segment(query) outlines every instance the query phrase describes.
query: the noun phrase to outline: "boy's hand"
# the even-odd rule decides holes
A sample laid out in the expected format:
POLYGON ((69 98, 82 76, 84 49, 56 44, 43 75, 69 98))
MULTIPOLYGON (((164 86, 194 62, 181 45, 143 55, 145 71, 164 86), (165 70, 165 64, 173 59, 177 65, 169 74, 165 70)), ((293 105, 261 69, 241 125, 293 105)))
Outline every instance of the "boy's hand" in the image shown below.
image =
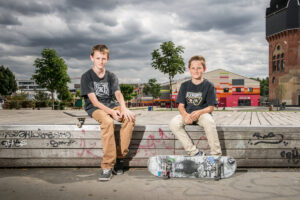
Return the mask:
POLYGON ((190 114, 190 118, 191 117, 193 121, 197 121, 199 118, 201 114, 202 113, 198 110, 199 111, 194 111, 190 114))
POLYGON ((124 109, 121 109, 121 117, 124 117, 126 120, 131 121, 135 121, 135 114, 133 112, 126 108, 122 108, 124 109))
POLYGON ((121 114, 118 110, 113 110, 112 112, 112 116, 114 120, 119 121, 123 120, 122 119, 121 114))
POLYGON ((184 120, 185 124, 192 124, 193 123, 193 119, 191 118, 191 114, 187 114, 184 116, 184 120))

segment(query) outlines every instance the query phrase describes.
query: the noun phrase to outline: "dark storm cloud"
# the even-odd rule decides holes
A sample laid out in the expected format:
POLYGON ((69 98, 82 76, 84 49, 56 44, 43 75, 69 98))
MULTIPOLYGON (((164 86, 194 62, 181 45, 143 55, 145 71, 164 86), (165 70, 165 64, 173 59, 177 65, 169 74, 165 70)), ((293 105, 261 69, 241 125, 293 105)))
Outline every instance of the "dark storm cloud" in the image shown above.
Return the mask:
POLYGON ((25 15, 35 15, 41 13, 50 13, 51 11, 51 7, 48 5, 44 3, 46 2, 40 1, 30 0, 26 1, 20 0, 1 0, 0 3, 0 7, 4 10, 8 10, 11 12, 19 13, 25 15))
POLYGON ((212 29, 219 30, 229 33, 238 34, 244 33, 248 32, 252 25, 253 20, 254 16, 236 16, 232 15, 228 14, 230 15, 218 16, 218 17, 214 19, 213 16, 208 20, 204 21, 198 20, 191 20, 191 21, 187 27, 187 29, 194 31, 207 31, 212 29))
POLYGON ((18 18, 5 11, 2 11, 0 14, 0 24, 5 25, 21 25, 21 23, 18 19, 18 18))
POLYGON ((96 0, 66 0, 66 1, 65 5, 69 7, 75 7, 80 9, 89 10, 87 11, 94 10, 111 10, 115 8, 121 2, 125 2, 121 0, 120 1, 112 0, 100 0, 102 1, 96 0))
MULTIPOLYGON (((33 72, 33 60, 39 56, 43 48, 53 48, 66 60, 71 72, 70 76, 77 76, 85 70, 87 66, 91 64, 89 57, 91 47, 96 44, 105 44, 110 48, 111 58, 109 65, 113 70, 122 72, 120 78, 128 79, 129 73, 122 73, 129 69, 132 73, 136 73, 135 78, 139 76, 145 81, 154 74, 151 68, 151 52, 159 47, 162 42, 172 40, 178 45, 183 45, 186 49, 185 57, 191 56, 189 50, 200 52, 209 52, 209 56, 213 56, 216 51, 222 52, 222 58, 231 52, 226 52, 227 39, 236 44, 248 37, 254 32, 261 32, 264 38, 264 6, 257 8, 254 4, 261 5, 260 0, 247 1, 243 0, 201 0, 197 1, 189 0, 183 1, 161 0, 146 1, 142 0, 57 0, 39 1, 35 0, 0 0, 0 65, 11 66, 16 73, 28 76, 33 72), (206 38, 200 46, 196 45, 197 40, 206 38), (212 45, 213 42, 220 39, 224 41, 212 45), (222 33, 211 32, 208 36, 207 32, 212 30, 218 31, 222 33), (195 43, 189 38, 193 35, 195 43)), ((250 61, 232 56, 230 61, 234 67, 250 61)), ((256 57, 255 46, 253 51, 244 47, 250 58, 256 57)), ((229 65, 226 60, 211 58, 207 60, 216 60, 218 64, 229 65)))
POLYGON ((262 11, 261 15, 258 15, 259 8, 255 7, 253 3, 258 1, 254 0, 251 2, 242 0, 240 1, 228 1, 214 0, 212 1, 202 1, 202 4, 193 4, 194 10, 189 7, 184 9, 180 9, 178 13, 180 17, 184 19, 188 24, 184 27, 188 30, 202 32, 200 31, 218 30, 233 34, 241 34, 258 30, 255 23, 265 23, 260 18, 264 16, 262 11), (254 27, 257 30, 253 30, 254 27))

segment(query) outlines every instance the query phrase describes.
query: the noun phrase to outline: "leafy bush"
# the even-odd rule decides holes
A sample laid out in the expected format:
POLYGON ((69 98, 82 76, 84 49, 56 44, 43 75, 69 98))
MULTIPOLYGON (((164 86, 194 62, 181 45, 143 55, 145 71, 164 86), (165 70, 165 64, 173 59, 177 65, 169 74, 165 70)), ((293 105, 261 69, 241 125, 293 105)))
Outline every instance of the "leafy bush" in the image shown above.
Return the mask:
POLYGON ((22 108, 31 108, 33 103, 33 102, 29 100, 25 100, 23 101, 19 101, 19 105, 20 104, 22 108))

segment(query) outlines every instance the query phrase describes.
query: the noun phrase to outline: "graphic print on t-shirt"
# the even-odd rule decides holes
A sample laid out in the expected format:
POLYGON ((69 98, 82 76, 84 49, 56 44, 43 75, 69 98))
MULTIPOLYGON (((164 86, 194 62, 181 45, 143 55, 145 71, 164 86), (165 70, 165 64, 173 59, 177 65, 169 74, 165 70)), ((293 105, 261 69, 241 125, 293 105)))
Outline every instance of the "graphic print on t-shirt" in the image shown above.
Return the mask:
POLYGON ((188 104, 192 104, 196 106, 198 106, 202 100, 202 92, 195 93, 193 92, 187 92, 186 95, 186 100, 188 104))
POLYGON ((109 96, 109 93, 108 82, 94 82, 94 87, 96 96, 100 97, 109 96))

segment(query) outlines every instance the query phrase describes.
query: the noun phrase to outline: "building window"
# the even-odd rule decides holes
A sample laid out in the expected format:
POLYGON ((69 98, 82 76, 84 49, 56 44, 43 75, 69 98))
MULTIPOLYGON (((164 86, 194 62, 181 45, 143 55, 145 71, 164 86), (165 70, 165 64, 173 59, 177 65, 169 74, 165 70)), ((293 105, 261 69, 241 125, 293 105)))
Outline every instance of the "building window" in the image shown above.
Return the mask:
POLYGON ((280 46, 282 45, 278 44, 275 49, 272 56, 272 73, 277 72, 283 72, 285 67, 285 62, 284 49, 280 46))
POLYGON ((253 92, 253 88, 248 88, 248 92, 253 92))
POLYGON ((273 56, 272 65, 272 72, 275 72, 276 70, 276 56, 273 56))
POLYGON ((281 71, 283 71, 284 73, 285 67, 285 62, 284 57, 284 53, 282 53, 281 56, 281 71))
POLYGON ((244 85, 244 79, 232 79, 232 85, 244 85))
POLYGON ((224 93, 228 93, 229 92, 229 88, 224 88, 223 91, 224 93))
POLYGON ((274 76, 272 79, 272 83, 275 84, 276 80, 276 78, 274 76))
POLYGON ((241 92, 241 88, 236 88, 236 92, 241 92))
POLYGON ((277 55, 277 71, 280 71, 280 55, 277 55))

